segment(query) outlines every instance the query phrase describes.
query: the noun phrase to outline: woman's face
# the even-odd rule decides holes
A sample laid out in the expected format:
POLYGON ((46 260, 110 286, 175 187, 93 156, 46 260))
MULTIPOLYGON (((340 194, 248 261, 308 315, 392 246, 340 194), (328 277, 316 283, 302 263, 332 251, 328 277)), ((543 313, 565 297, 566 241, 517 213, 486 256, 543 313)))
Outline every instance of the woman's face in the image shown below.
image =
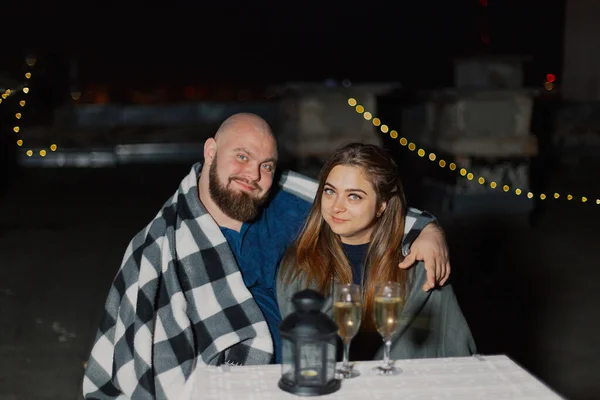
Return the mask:
POLYGON ((342 165, 333 167, 326 180, 321 198, 321 210, 324 220, 331 228, 334 233, 339 235, 343 243, 354 245, 368 243, 370 240, 374 224, 378 214, 385 209, 385 203, 377 209, 377 196, 373 186, 364 174, 362 168, 342 165))

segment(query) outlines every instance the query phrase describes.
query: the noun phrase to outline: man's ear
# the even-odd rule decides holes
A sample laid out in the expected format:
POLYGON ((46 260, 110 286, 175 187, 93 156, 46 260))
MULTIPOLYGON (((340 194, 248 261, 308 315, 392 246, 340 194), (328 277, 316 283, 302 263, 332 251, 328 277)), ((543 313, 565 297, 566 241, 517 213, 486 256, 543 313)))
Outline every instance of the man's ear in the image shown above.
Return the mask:
POLYGON ((215 156, 217 149, 217 144, 214 138, 210 138, 205 141, 204 148, 204 159, 206 164, 212 164, 212 162, 215 156))

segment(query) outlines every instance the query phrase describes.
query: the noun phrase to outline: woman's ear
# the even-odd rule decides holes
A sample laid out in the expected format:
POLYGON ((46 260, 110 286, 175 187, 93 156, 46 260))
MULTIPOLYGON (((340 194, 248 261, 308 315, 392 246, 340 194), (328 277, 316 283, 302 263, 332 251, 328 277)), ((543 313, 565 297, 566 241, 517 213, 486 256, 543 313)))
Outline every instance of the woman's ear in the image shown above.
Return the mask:
POLYGON ((383 201, 380 206, 378 211, 376 215, 377 215, 377 219, 378 218, 382 215, 385 210, 387 206, 387 201, 383 201))

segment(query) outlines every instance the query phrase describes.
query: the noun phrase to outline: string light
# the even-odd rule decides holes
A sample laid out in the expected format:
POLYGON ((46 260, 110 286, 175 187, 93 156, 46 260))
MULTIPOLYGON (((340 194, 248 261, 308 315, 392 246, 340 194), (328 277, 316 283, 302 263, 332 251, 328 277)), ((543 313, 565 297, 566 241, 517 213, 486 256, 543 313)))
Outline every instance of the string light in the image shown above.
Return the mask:
POLYGON ((36 61, 36 57, 32 55, 28 55, 26 59, 26 62, 29 67, 33 67, 35 65, 36 61))
MULTIPOLYGON (((366 120, 371 120, 374 126, 379 128, 382 133, 387 133, 389 128, 377 117, 373 118, 372 114, 364 109, 362 105, 358 104, 357 100, 353 98, 348 98, 348 105, 354 108, 358 114, 362 114, 366 120)), ((411 151, 416 151, 416 144, 408 141, 406 137, 400 137, 399 142, 401 146, 406 147, 411 151)), ((454 171, 458 168, 454 162, 448 163, 444 159, 439 159, 438 164, 440 168, 445 168, 447 164, 450 170, 454 171)), ((503 185, 501 189, 505 192, 511 192, 518 196, 524 192, 519 188, 512 188, 508 185, 503 185)), ((471 172, 464 168, 459 168, 459 174, 469 180, 473 180, 476 176, 471 172)), ((392 139, 398 139, 399 136, 397 131, 391 130, 389 134, 392 139)), ((427 158, 433 162, 439 157, 431 151, 427 158)), ((427 153, 425 149, 420 148, 417 153, 420 157, 424 157, 427 153)), ((490 181, 488 186, 493 189, 498 188, 498 183, 494 181, 490 181)), ((480 176, 476 181, 483 186, 486 182, 485 178, 480 176)), ((542 200, 549 198, 545 193, 540 193, 537 197, 542 200)), ((577 198, 567 193, 566 199, 570 201, 577 198)), ((583 196, 578 199, 583 203, 588 202, 588 198, 583 196)), ((528 192, 526 196, 529 199, 536 197, 532 192, 528 192)), ((562 196, 558 193, 553 193, 552 198, 558 199, 562 196)), ((600 199, 596 199, 595 203, 600 206, 600 199)))
MULTIPOLYGON (((19 124, 23 116, 24 107, 25 107, 27 103, 26 100, 19 100, 19 106, 23 109, 15 114, 15 118, 16 122, 13 128, 13 132, 17 134, 21 133, 21 128, 19 124)), ((26 95, 31 91, 27 85, 33 74, 29 71, 25 73, 26 85, 22 88, 22 92, 26 95)), ((32 56, 28 56, 26 60, 26 64, 30 67, 34 66, 36 62, 36 58, 32 56)), ((15 93, 8 88, 2 96, 5 100, 9 96, 15 93)), ((16 143, 19 147, 23 147, 25 141, 21 138, 16 139, 16 143)), ((43 149, 39 151, 39 155, 44 158, 47 154, 47 150, 43 149)), ((28 149, 25 153, 28 157, 32 157, 34 153, 32 149, 28 149)), ((55 152, 58 148, 56 144, 52 144, 50 147, 51 152, 55 152)))
POLYGON ((546 74, 544 83, 544 87, 546 91, 552 91, 554 88, 555 83, 556 79, 556 75, 552 74, 546 74))
MULTIPOLYGON (((16 94, 19 91, 17 90, 6 89, 2 94, 0 100, 0 104, 2 104, 3 100, 5 100, 12 95, 16 94)), ((31 74, 32 73, 29 72, 25 73, 25 77, 28 81, 31 77, 31 74)), ((21 90, 26 94, 28 93, 29 89, 28 87, 24 86, 21 90)), ((33 64, 35 64, 35 60, 34 58, 33 64)))

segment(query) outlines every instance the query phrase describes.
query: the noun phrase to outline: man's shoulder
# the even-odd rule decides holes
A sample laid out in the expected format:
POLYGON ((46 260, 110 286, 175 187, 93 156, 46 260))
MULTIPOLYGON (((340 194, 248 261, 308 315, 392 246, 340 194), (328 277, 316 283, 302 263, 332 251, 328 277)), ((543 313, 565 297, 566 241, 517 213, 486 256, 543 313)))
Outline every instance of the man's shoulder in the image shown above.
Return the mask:
POLYGON ((281 188, 277 188, 277 189, 273 194, 267 206, 267 209, 275 210, 283 212, 291 211, 292 212, 297 211, 304 212, 310 209, 311 203, 305 199, 291 192, 285 190, 281 188))

